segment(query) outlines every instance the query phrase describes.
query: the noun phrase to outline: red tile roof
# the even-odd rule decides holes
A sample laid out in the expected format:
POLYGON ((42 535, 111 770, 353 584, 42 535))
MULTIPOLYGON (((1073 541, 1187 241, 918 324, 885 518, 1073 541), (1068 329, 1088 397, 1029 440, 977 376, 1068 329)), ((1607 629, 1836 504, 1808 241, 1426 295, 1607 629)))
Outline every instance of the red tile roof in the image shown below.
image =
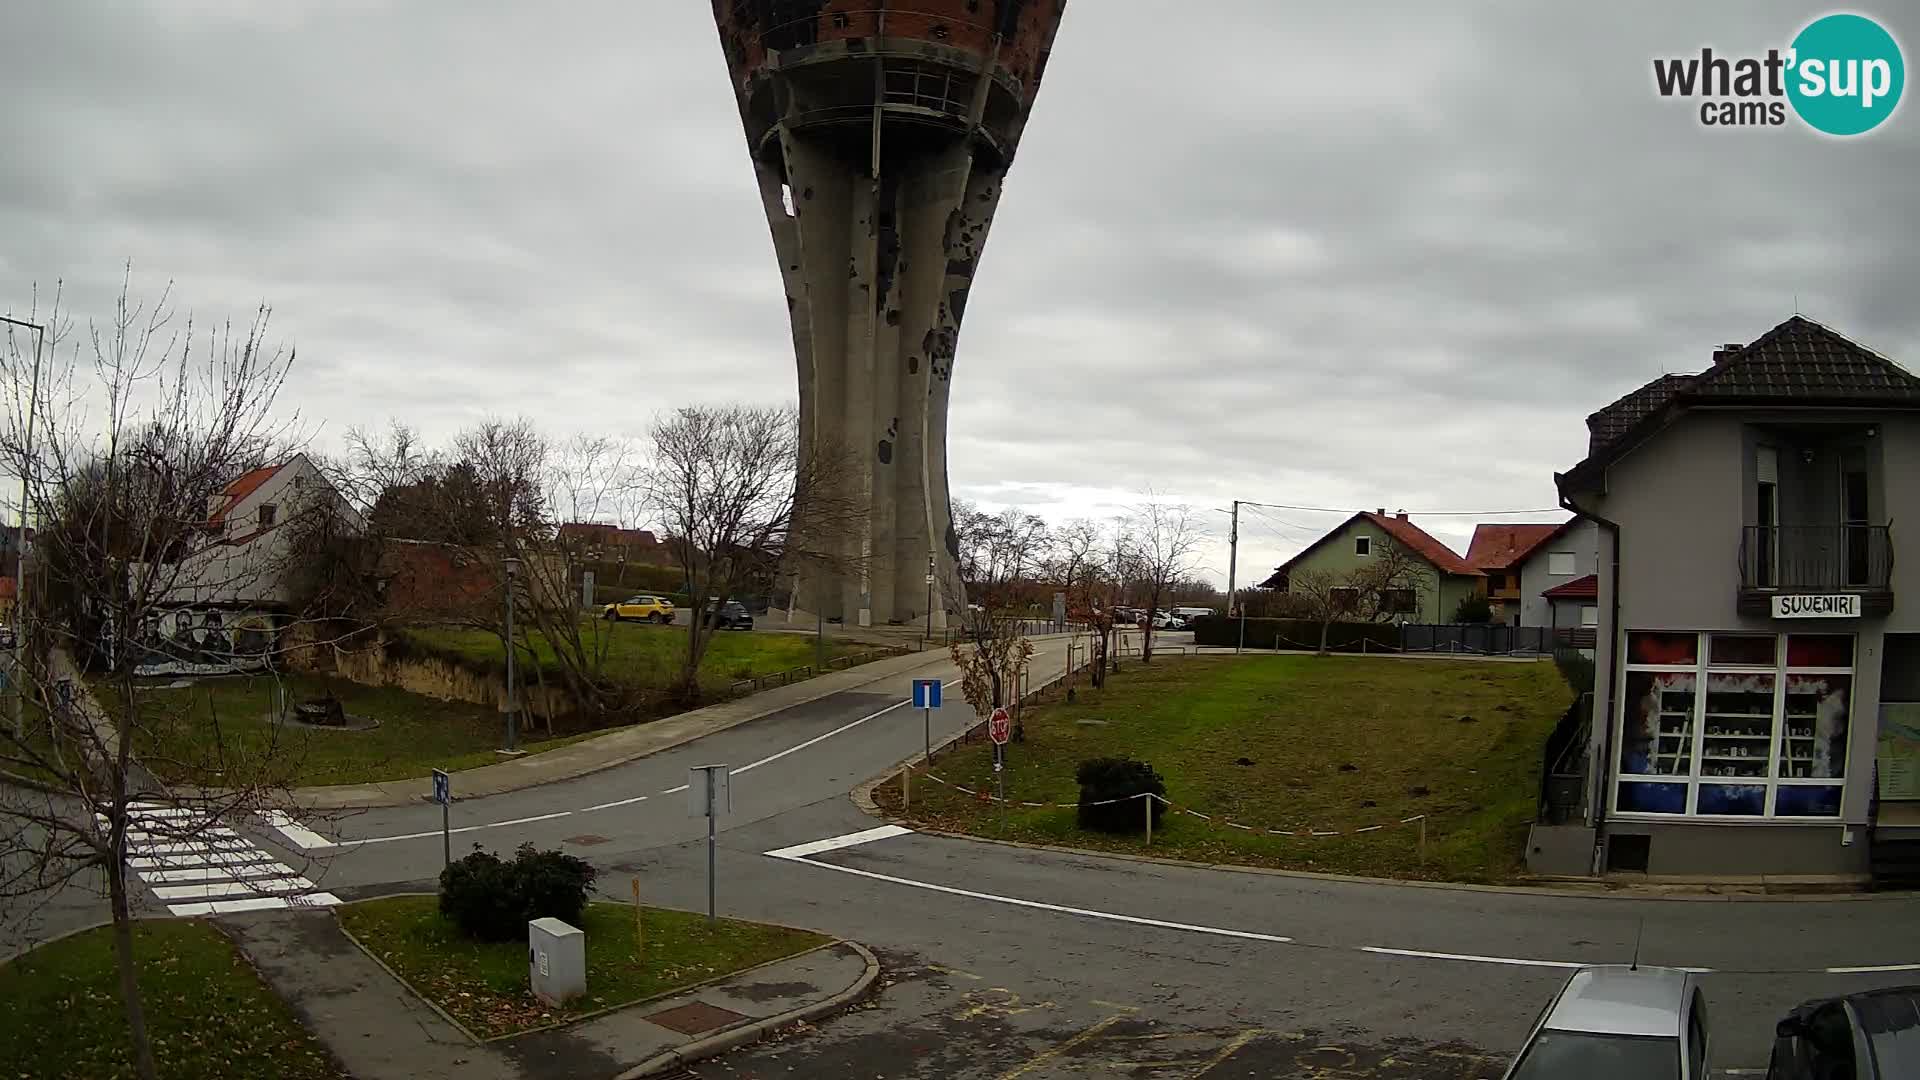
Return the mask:
POLYGON ((1569 599, 1598 600, 1597 575, 1585 575, 1541 592, 1542 597, 1552 599, 1569 599))
POLYGON ((1477 525, 1466 558, 1469 564, 1481 570, 1505 570, 1523 561, 1539 546, 1551 539, 1564 528, 1564 523, 1494 523, 1477 525))
POLYGON ((1366 511, 1359 516, 1371 521, 1403 545, 1445 572, 1468 576, 1484 576, 1482 572, 1470 564, 1446 545, 1406 519, 1366 511))
POLYGON ((230 483, 222 492, 225 501, 210 517, 209 524, 219 525, 231 509, 251 494, 281 469, 286 463, 253 469, 230 483))

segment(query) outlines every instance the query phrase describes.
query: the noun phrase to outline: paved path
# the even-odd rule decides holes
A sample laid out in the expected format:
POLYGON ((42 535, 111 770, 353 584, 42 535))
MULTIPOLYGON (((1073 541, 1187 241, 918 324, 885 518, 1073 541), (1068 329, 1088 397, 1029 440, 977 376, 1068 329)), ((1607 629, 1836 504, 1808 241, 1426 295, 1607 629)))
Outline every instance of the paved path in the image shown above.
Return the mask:
POLYGON ((676 1051, 812 1007, 830 1005, 872 979, 866 956, 843 942, 759 967, 689 991, 640 1003, 562 1028, 480 1043, 421 1001, 350 940, 330 912, 300 912, 275 915, 252 914, 223 917, 221 925, 274 989, 357 1080, 605 1080, 676 1051))

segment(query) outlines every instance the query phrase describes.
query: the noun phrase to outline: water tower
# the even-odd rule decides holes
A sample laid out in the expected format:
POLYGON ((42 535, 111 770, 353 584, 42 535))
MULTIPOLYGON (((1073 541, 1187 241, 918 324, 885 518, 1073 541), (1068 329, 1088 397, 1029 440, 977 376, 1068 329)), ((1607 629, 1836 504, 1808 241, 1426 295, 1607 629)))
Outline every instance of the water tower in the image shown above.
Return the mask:
POLYGON ((856 464, 850 494, 870 511, 844 543, 849 566, 801 583, 798 606, 853 623, 920 622, 931 608, 936 629, 967 602, 957 574, 947 478, 947 414, 959 329, 1004 181, 1037 93, 1066 0, 713 0, 716 19, 785 284, 798 369, 802 440, 852 451, 856 464))

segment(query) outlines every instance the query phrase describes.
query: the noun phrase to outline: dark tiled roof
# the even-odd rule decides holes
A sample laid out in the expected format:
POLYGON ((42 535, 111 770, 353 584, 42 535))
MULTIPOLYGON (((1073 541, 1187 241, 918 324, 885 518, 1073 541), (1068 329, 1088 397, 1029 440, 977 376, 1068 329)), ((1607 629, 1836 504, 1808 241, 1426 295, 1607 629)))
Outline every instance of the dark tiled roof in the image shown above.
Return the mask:
POLYGON ((1543 591, 1542 596, 1551 599, 1598 599, 1597 575, 1586 575, 1543 591))
POLYGON ((1522 561, 1537 547, 1559 533, 1564 527, 1563 523, 1495 523, 1476 525, 1465 561, 1479 570, 1505 569, 1522 561))
POLYGON ((1844 401, 1850 403, 1882 401, 1920 405, 1920 380, 1888 360, 1820 324, 1795 315, 1731 356, 1728 360, 1694 377, 1686 392, 1701 398, 1781 398, 1799 402, 1844 401))
POLYGON ((1677 391, 1692 381, 1695 376, 1680 374, 1669 374, 1660 376, 1589 416, 1587 422, 1590 432, 1590 454, 1624 435, 1636 424, 1657 412, 1669 402, 1677 391))
POLYGON ((1714 366, 1699 374, 1662 375, 1588 417, 1590 440, 1588 459, 1568 472, 1572 477, 1600 467, 1625 450, 1642 428, 1653 429, 1668 410, 1696 404, 1754 403, 1771 405, 1920 407, 1920 380, 1888 359, 1817 322, 1795 315, 1745 346, 1717 352, 1714 366))

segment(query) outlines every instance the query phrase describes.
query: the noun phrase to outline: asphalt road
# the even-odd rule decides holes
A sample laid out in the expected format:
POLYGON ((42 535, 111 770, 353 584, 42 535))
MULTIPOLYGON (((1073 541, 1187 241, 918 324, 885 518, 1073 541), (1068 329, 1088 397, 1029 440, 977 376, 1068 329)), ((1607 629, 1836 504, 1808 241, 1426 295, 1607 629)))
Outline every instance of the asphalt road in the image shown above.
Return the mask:
MULTIPOLYGON (((690 817, 684 791, 689 765, 726 762, 735 768, 733 813, 721 822, 718 891, 722 913, 824 930, 868 943, 888 962, 887 987, 868 1009, 699 1067, 699 1076, 1021 1077, 1128 1076, 1494 1077, 1570 964, 1627 961, 1638 940, 1642 962, 1704 968, 1718 1067, 1762 1068, 1774 1019, 1802 999, 1866 986, 1920 981, 1920 972, 1827 970, 1920 962, 1920 901, 1898 897, 1737 900, 1628 899, 1344 882, 1281 874, 1209 870, 1049 852, 907 833, 793 859, 767 853, 876 827, 846 796, 847 789, 920 751, 922 715, 902 705, 904 684, 839 694, 610 771, 534 790, 456 804, 450 813, 456 857, 473 842, 504 851, 524 841, 566 847, 602 868, 601 889, 623 900, 637 877, 647 902, 694 909, 705 906, 704 824, 690 817)), ((256 834, 324 888, 345 897, 430 885, 441 864, 440 809, 425 805, 359 813, 315 826, 340 846, 304 851, 276 833, 256 834)), ((936 714, 935 736, 959 726, 964 705, 936 714)), ((1060 669, 1057 644, 1039 657, 1037 676, 1060 669)), ((925 673, 952 679, 951 667, 936 661, 925 673)))

